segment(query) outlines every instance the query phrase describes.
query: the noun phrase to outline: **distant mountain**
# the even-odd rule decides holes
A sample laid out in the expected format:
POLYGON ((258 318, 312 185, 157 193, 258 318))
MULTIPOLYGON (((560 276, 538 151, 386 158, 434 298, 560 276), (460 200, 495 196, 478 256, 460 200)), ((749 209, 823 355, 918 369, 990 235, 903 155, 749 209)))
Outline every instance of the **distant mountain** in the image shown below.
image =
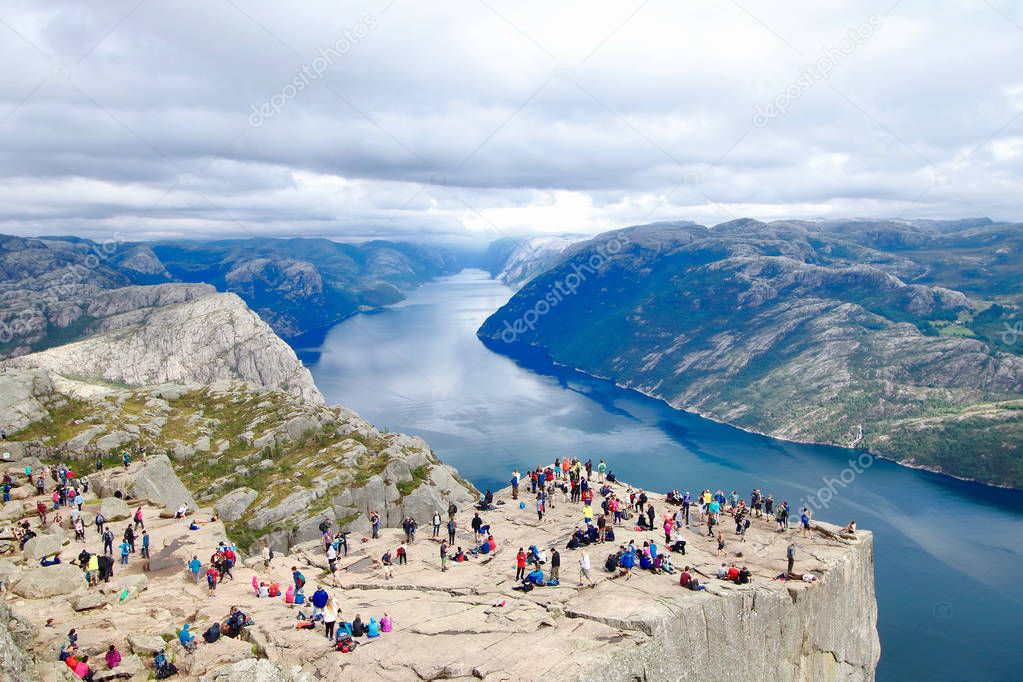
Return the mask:
POLYGON ((1023 226, 985 223, 926 225, 855 221, 813 222, 739 220, 709 228, 693 224, 663 223, 610 232, 569 248, 554 266, 531 280, 481 327, 478 335, 495 349, 513 353, 525 347, 540 347, 557 361, 665 399, 674 406, 776 437, 865 448, 910 464, 1004 485, 1023 487, 1023 226))
POLYGON ((97 242, 75 237, 24 238, 0 235, 0 358, 23 355, 83 338, 99 330, 100 303, 119 296, 119 311, 136 302, 142 308, 153 304, 139 291, 114 292, 131 286, 162 284, 160 306, 194 297, 194 284, 208 284, 220 291, 236 293, 285 340, 293 340, 308 331, 322 329, 360 310, 375 308, 404 300, 405 291, 438 276, 456 272, 461 266, 455 253, 443 247, 376 241, 360 244, 342 244, 323 239, 259 239, 142 244, 119 241, 97 242))
POLYGON ((506 238, 494 241, 489 246, 485 257, 486 267, 494 278, 512 287, 519 287, 536 275, 552 266, 566 249, 577 240, 564 237, 533 237, 529 238, 506 238))
POLYGON ((160 243, 153 246, 154 252, 173 277, 182 281, 211 283, 219 290, 237 293, 287 341, 312 330, 328 326, 356 312, 399 302, 405 298, 404 292, 432 278, 457 272, 461 267, 455 254, 444 247, 380 241, 357 244, 339 243, 324 239, 266 239, 160 243))

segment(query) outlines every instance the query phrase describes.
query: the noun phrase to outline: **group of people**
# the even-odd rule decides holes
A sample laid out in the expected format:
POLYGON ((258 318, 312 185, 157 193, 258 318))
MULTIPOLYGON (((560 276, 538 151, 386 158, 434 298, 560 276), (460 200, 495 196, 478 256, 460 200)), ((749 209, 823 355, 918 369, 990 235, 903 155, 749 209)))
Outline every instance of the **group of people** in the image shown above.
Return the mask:
MULTIPOLYGON (((771 494, 764 494, 759 488, 752 490, 748 501, 734 490, 726 495, 721 489, 715 492, 705 489, 695 496, 689 492, 670 491, 666 497, 667 507, 659 520, 653 502, 644 490, 629 487, 621 496, 614 485, 615 479, 602 459, 598 465, 596 486, 591 483, 594 471, 591 461, 564 458, 547 465, 537 466, 524 476, 514 469, 511 480, 513 499, 518 499, 523 486, 528 484, 530 494, 534 496, 538 523, 542 523, 547 509, 553 508, 560 494, 561 502, 579 505, 582 518, 565 545, 567 550, 579 551, 579 584, 592 583, 590 558, 587 549, 602 543, 615 542, 615 528, 626 524, 638 531, 662 531, 664 540, 662 547, 657 540, 643 540, 641 547, 633 540, 608 554, 604 564, 606 570, 628 580, 636 568, 658 574, 675 574, 672 553, 685 555, 687 543, 681 533, 695 522, 699 526, 706 524, 708 537, 715 539, 719 557, 725 553, 727 542, 720 525, 726 514, 734 523, 737 540, 743 543, 754 518, 774 521, 778 532, 788 531, 791 512, 787 500, 777 504, 771 494), (602 499, 594 511, 594 488, 602 499)), ((539 586, 557 584, 561 559, 555 547, 550 547, 549 559, 544 548, 534 545, 517 551, 515 562, 516 589, 527 591, 539 586)), ((726 563, 718 576, 737 584, 748 584, 754 577, 749 567, 726 563)), ((696 590, 703 589, 694 569, 687 565, 681 570, 680 585, 696 590)), ((799 526, 803 537, 812 537, 812 512, 804 506, 799 517, 799 526)), ((786 549, 787 571, 782 577, 793 576, 796 544, 791 542, 786 549)), ((842 532, 848 536, 855 533, 855 521, 842 532)))

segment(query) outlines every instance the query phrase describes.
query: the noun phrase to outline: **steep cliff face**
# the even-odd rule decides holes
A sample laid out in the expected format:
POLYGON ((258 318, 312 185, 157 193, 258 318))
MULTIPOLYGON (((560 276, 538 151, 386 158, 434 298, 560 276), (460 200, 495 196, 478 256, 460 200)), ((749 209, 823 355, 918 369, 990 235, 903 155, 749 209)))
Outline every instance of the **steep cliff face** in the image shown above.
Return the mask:
POLYGON ((557 237, 534 237, 532 238, 505 240, 492 246, 490 253, 494 259, 491 265, 491 273, 495 278, 507 285, 516 288, 520 287, 531 279, 554 265, 566 249, 574 243, 572 239, 557 237))
MULTIPOLYGON (((103 321, 104 332, 76 342, 6 361, 7 367, 44 368, 60 375, 137 386, 144 386, 170 382, 208 384, 218 381, 236 379, 290 392, 314 403, 322 403, 323 399, 309 373, 290 348, 234 294, 212 294, 182 303, 158 307, 144 307, 113 315, 103 321)), ((156 287, 139 287, 149 297, 162 298, 156 287)), ((100 300, 95 304, 107 310, 117 310, 115 302, 100 300)), ((109 296, 116 300, 121 294, 114 292, 109 296)))
POLYGON ((0 600, 0 679, 7 681, 36 679, 35 661, 30 652, 34 631, 28 623, 20 619, 16 619, 11 613, 6 603, 0 600))
POLYGON ((833 557, 817 583, 807 586, 800 584, 762 585, 753 591, 718 591, 719 583, 709 582, 711 593, 675 594, 675 598, 646 605, 644 612, 621 613, 612 603, 591 603, 582 608, 565 607, 568 617, 592 619, 646 635, 644 645, 605 652, 596 664, 569 662, 561 670, 567 679, 591 679, 583 668, 599 669, 609 679, 704 679, 711 670, 715 679, 738 682, 753 680, 780 680, 803 682, 827 680, 872 681, 881 650, 876 628, 877 614, 873 578, 872 538, 865 535, 842 555, 833 557))

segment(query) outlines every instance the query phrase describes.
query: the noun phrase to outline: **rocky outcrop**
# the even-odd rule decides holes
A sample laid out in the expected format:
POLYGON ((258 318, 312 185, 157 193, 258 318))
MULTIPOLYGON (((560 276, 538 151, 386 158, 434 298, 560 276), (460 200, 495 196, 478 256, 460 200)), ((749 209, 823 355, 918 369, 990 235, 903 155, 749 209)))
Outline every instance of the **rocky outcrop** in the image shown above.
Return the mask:
POLYGON ((8 434, 12 434, 46 417, 48 412, 43 400, 55 391, 49 374, 43 370, 5 369, 0 371, 0 428, 4 429, 8 434))
POLYGON ((194 511, 197 506, 194 498, 175 473, 168 457, 164 455, 147 456, 146 461, 136 464, 128 469, 117 468, 91 475, 89 479, 99 495, 111 498, 118 491, 128 498, 149 500, 170 510, 174 510, 183 505, 194 511))
POLYGON ((27 622, 13 617, 6 603, 0 600, 0 679, 7 680, 30 680, 35 679, 35 666, 33 657, 29 652, 34 635, 34 629, 27 622))
POLYGON ((249 507, 257 499, 258 494, 255 490, 243 486, 232 491, 220 498, 216 503, 214 508, 219 518, 225 522, 232 522, 241 518, 249 507))
POLYGON ((488 266, 494 278, 513 288, 519 288, 535 276, 552 267, 560 258, 567 248, 573 244, 575 240, 559 237, 534 237, 521 239, 507 238, 493 243, 488 250, 488 266))
POLYGON ((169 382, 210 384, 220 380, 239 379, 263 386, 286 390, 318 404, 323 400, 310 375, 291 349, 234 294, 213 294, 189 302, 125 313, 107 319, 106 326, 112 330, 77 342, 7 361, 8 367, 41 368, 67 376, 137 386, 145 386, 169 382))
POLYGON ((84 576, 79 568, 68 563, 45 567, 34 567, 21 573, 19 577, 13 582, 10 588, 12 592, 25 598, 38 599, 69 595, 85 590, 84 576))

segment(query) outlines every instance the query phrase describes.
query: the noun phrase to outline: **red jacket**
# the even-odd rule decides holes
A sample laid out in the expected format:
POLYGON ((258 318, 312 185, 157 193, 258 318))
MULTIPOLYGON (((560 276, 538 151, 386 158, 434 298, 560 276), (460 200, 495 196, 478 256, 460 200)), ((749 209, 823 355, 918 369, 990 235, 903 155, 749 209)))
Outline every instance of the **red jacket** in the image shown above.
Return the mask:
POLYGON ((526 565, 526 556, 525 552, 519 552, 516 557, 516 562, 517 568, 524 568, 526 565))

